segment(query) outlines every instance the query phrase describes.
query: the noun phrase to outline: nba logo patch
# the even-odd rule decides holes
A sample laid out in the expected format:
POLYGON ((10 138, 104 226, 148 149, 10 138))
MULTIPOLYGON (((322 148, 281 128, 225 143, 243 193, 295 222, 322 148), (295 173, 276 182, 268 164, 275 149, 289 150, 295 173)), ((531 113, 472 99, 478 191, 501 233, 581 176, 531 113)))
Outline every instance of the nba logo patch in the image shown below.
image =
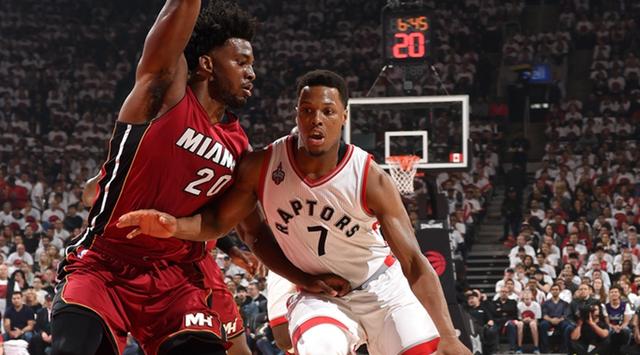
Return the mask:
POLYGON ((277 185, 281 184, 284 180, 285 176, 285 173, 282 167, 282 163, 279 163, 277 169, 272 172, 272 179, 276 185, 277 185))
POLYGON ((459 153, 452 153, 449 155, 449 159, 450 163, 461 163, 463 160, 463 154, 459 153))

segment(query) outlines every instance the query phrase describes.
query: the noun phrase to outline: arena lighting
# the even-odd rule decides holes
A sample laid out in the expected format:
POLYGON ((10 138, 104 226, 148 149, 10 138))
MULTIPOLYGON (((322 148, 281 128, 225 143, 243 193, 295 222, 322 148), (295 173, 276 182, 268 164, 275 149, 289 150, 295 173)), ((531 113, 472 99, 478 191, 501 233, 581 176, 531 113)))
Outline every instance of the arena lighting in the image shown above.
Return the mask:
POLYGON ((550 105, 549 103, 535 103, 530 105, 530 109, 549 109, 550 105))

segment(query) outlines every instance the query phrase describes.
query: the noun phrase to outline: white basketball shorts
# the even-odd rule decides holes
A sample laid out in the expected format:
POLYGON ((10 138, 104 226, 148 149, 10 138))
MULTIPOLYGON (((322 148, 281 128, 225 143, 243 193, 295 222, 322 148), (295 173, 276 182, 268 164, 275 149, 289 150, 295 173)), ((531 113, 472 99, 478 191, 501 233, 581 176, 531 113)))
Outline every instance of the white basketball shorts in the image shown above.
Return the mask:
POLYGON ((289 321, 289 330, 294 348, 305 331, 319 324, 332 324, 342 329, 348 338, 351 353, 355 355, 355 350, 366 342, 370 355, 418 355, 431 354, 436 351, 439 340, 437 329, 427 312, 415 296, 402 272, 399 262, 395 263, 376 279, 372 281, 362 290, 353 291, 342 298, 311 294, 302 292, 295 296, 290 303, 287 317, 289 321))
POLYGON ((295 285, 283 277, 269 270, 267 277, 267 283, 266 292, 269 323, 271 327, 273 327, 287 322, 286 316, 287 312, 287 302, 289 298, 297 293, 297 289, 295 285))

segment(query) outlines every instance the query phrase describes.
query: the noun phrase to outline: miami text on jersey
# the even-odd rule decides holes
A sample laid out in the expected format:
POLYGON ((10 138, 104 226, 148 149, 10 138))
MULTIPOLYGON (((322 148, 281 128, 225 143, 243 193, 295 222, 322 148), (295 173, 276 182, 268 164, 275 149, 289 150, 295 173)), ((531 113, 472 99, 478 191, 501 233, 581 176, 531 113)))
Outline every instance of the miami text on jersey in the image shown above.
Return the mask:
POLYGON ((187 128, 176 143, 176 145, 205 159, 210 160, 219 165, 224 166, 231 170, 234 169, 236 162, 233 155, 224 145, 210 137, 198 132, 191 128, 187 128))

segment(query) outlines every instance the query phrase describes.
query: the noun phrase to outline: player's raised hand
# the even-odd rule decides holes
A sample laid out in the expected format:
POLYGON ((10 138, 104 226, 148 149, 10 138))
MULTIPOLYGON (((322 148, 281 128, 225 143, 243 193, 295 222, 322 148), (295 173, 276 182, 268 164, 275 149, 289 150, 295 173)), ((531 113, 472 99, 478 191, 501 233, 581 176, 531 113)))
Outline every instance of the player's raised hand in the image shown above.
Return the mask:
POLYGON ((471 351, 456 337, 452 336, 446 337, 441 337, 438 346, 436 354, 440 355, 472 355, 471 351))
POLYGON ((166 213, 151 209, 146 210, 137 210, 123 215, 118 219, 117 228, 137 227, 126 236, 129 240, 141 234, 143 234, 159 238, 168 238, 175 235, 177 228, 177 222, 176 218, 166 213))
POLYGON ((322 294, 337 297, 341 297, 351 291, 351 286, 349 282, 343 278, 339 276, 331 274, 323 274, 312 277, 306 285, 301 285, 304 291, 311 293, 322 294))

